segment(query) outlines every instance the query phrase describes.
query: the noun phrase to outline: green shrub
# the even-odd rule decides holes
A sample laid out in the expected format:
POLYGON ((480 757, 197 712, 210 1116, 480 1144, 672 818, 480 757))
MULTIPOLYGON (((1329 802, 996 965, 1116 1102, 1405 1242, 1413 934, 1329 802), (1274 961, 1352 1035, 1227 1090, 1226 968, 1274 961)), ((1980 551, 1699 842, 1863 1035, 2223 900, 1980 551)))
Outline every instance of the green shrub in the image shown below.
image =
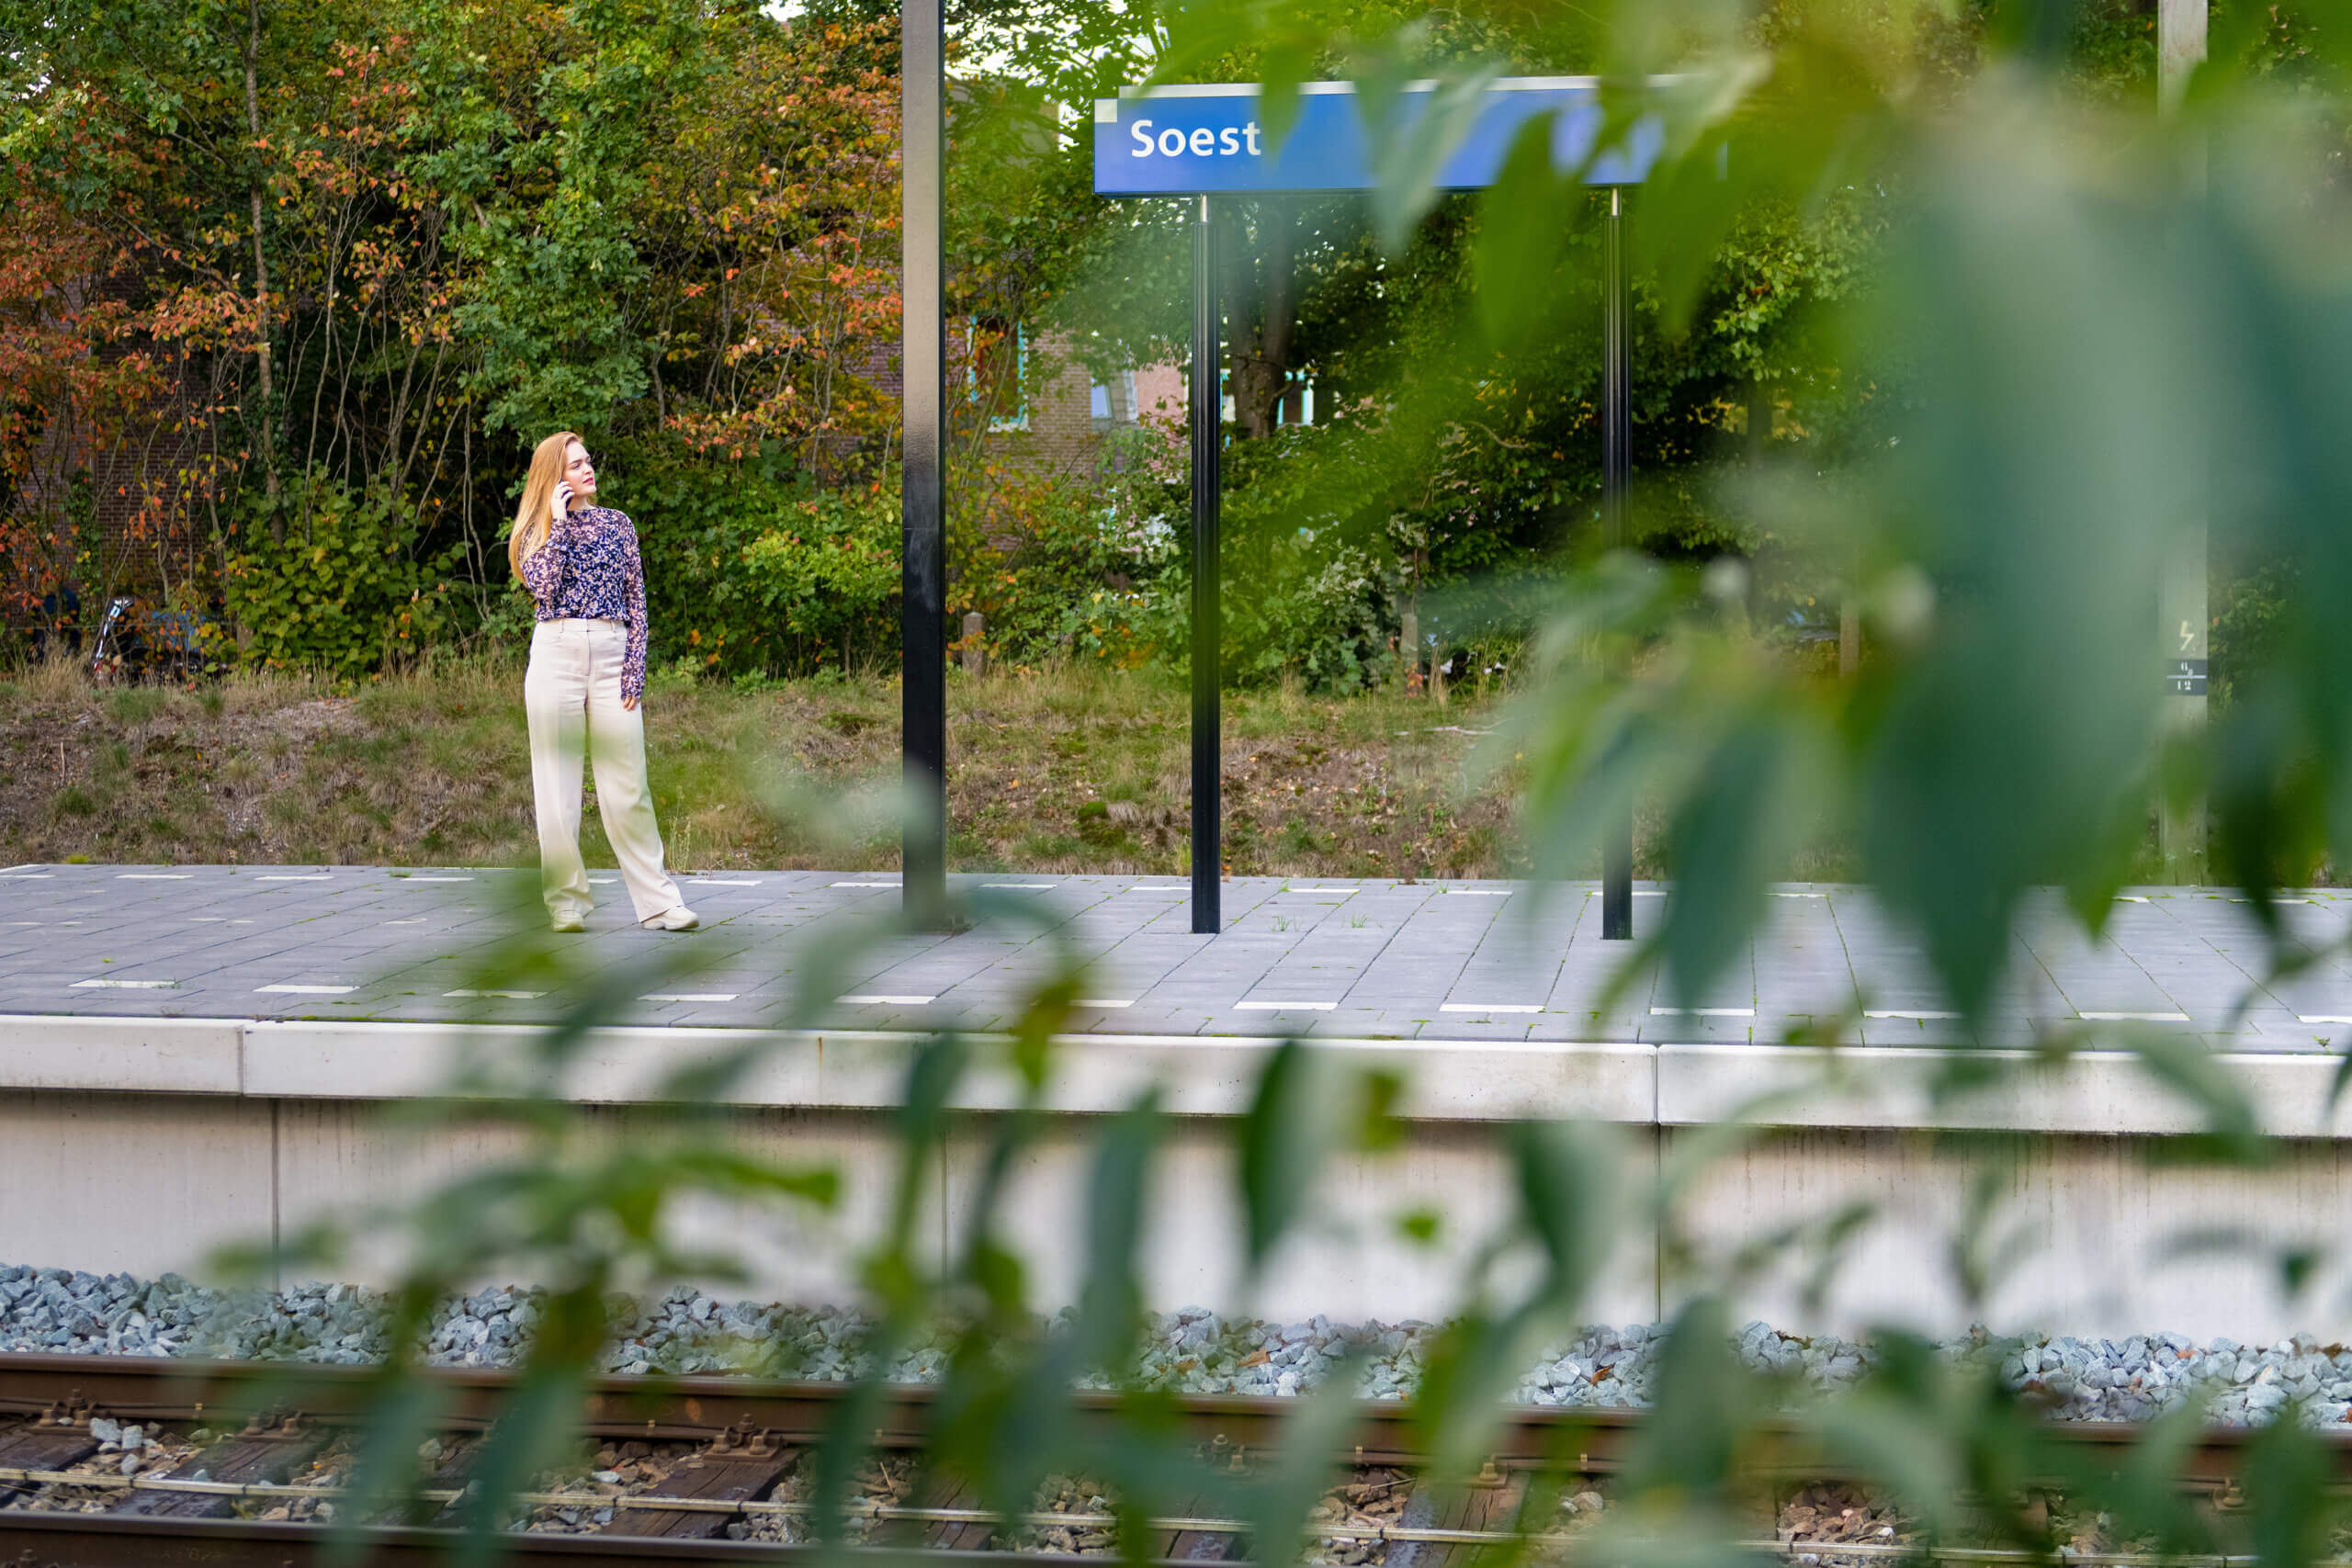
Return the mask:
POLYGON ((899 564, 899 502, 895 488, 866 483, 824 491, 774 456, 733 463, 678 460, 669 455, 617 449, 607 460, 611 502, 628 513, 636 525, 646 578, 654 661, 687 660, 707 674, 795 675, 888 659, 896 649, 899 564))
POLYGON ((358 493, 316 475, 269 498, 247 498, 222 577, 223 604, 230 621, 243 630, 243 658, 271 667, 319 669, 347 678, 402 663, 448 626, 453 604, 448 579, 459 554, 455 547, 424 556, 420 522, 403 499, 382 490, 358 493), (283 528, 282 544, 270 538, 273 519, 283 528))
POLYGON ((990 472, 966 517, 951 522, 950 626, 958 627, 966 612, 977 610, 985 616, 987 650, 994 661, 1033 666, 1060 657, 1131 668, 1161 655, 1182 652, 1184 598, 1170 593, 1172 552, 1165 525, 1131 520, 1133 514, 1115 504, 1116 487, 1092 477, 990 472))
POLYGON ((901 577, 901 525, 898 495, 876 485, 800 495, 781 505, 772 525, 746 547, 743 555, 749 595, 792 673, 839 659, 841 669, 887 660, 898 638, 901 577))
MULTIPOLYGON (((823 489, 777 458, 690 463, 620 451, 608 458, 609 492, 636 523, 645 567, 655 660, 690 660, 707 673, 747 679, 895 663, 899 643, 901 570, 900 496, 894 477, 823 489)), ((1171 641, 1165 595, 1157 592, 1170 552, 1114 520, 1103 491, 1087 479, 989 471, 959 487, 950 513, 948 618, 952 637, 967 610, 987 616, 987 649, 997 661, 1032 665, 1057 656, 1139 663, 1171 641)))

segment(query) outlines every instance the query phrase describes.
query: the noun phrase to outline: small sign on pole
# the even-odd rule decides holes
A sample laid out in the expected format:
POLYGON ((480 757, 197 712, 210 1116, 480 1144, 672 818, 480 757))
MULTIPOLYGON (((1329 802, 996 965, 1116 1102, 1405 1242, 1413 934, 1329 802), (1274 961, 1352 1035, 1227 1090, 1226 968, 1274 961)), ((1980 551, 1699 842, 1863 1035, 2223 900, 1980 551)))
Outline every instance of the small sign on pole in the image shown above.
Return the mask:
MULTIPOLYGON (((1221 572, 1219 472, 1221 333, 1211 240, 1214 196, 1363 190, 1374 186, 1374 135, 1353 83, 1314 83, 1302 85, 1294 123, 1278 145, 1265 130, 1261 85, 1180 85, 1135 89, 1095 102, 1094 187, 1101 197, 1195 197, 1191 393, 1193 565, 1192 912, 1195 933, 1219 930, 1221 572)), ((1613 187, 1643 181, 1662 154, 1666 134, 1657 116, 1639 117, 1606 145, 1609 116, 1595 77, 1502 78, 1487 85, 1433 181, 1440 188, 1472 189, 1493 185, 1527 125, 1548 115, 1554 162, 1560 169, 1580 169, 1585 183, 1613 187)), ((1608 328, 1603 506, 1613 543, 1622 543, 1630 479, 1630 307, 1622 254, 1622 200, 1612 188, 1605 287, 1608 328)), ((1604 938, 1632 937, 1630 822, 1610 825, 1604 861, 1604 938)), ((1424 82, 1398 94, 1384 132, 1407 136, 1438 107, 1439 86, 1424 82)))
MULTIPOLYGON (((1095 191, 1103 196, 1162 196, 1360 190, 1375 185, 1372 129, 1366 125, 1362 96, 1351 83, 1314 83, 1302 85, 1295 122, 1277 148, 1263 128, 1259 85, 1170 85, 1095 101, 1095 191)), ((1480 188, 1495 183, 1518 136, 1530 121, 1550 114, 1554 162, 1561 169, 1585 167, 1587 183, 1602 186, 1637 183, 1646 176, 1664 147, 1664 127, 1654 116, 1636 120, 1614 146, 1598 146, 1608 121, 1597 78, 1501 78, 1490 85, 1433 183, 1445 189, 1480 188)), ((1388 132, 1408 137, 1429 113, 1439 89, 1423 83, 1400 93, 1388 132)))

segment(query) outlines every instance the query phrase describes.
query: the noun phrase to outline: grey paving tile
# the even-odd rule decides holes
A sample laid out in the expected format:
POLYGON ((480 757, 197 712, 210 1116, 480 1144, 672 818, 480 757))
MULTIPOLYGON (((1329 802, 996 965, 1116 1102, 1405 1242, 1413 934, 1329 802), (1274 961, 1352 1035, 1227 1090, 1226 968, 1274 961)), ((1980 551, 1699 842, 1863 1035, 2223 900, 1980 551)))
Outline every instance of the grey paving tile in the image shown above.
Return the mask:
MULTIPOLYGON (((1600 942, 1591 887, 1234 878, 1219 886, 1227 928, 1214 938, 1191 933, 1188 889, 1176 878, 970 875, 956 883, 1024 882, 1028 922, 950 937, 892 937, 834 953, 837 935, 895 916, 894 889, 833 887, 833 882, 896 879, 812 872, 725 873, 686 881, 707 928, 687 938, 638 930, 616 883, 601 879, 590 931, 560 939, 538 930, 535 874, 474 867, 402 876, 379 868, 51 867, 0 884, 0 898, 22 924, 0 923, 0 1008, 127 1016, 560 1017, 594 980, 648 992, 733 999, 631 1004, 642 1021, 720 1026, 783 1018, 813 967, 836 994, 936 997, 936 1002, 843 1005, 833 1015, 855 1026, 916 1029, 1001 1022, 1065 947, 1091 960, 1090 999, 1078 1026, 1113 1032, 1679 1041, 1776 1040, 1837 1024, 1866 1045, 1966 1043, 1973 1033, 1934 986, 1918 940, 1861 888, 1785 886, 1747 955, 1685 1005, 1626 944, 1600 942), (446 996, 479 985, 514 939, 548 956, 530 1001, 446 996), (171 990, 73 986, 107 976, 176 979, 171 990), (351 986, 334 993, 263 992, 266 985, 351 986)), ((2020 918, 2013 966, 1980 1033, 2005 1043, 2101 1013, 2096 1030, 2170 1032, 2235 1050, 2313 1052, 2351 1032, 2352 900, 2327 891, 2279 906, 2275 935, 2245 906, 2208 889, 2130 889, 2099 940, 2086 939, 2053 895, 2030 900, 2020 918)), ((1670 900, 1648 886, 1634 902, 1636 935, 1655 933, 1670 900)))

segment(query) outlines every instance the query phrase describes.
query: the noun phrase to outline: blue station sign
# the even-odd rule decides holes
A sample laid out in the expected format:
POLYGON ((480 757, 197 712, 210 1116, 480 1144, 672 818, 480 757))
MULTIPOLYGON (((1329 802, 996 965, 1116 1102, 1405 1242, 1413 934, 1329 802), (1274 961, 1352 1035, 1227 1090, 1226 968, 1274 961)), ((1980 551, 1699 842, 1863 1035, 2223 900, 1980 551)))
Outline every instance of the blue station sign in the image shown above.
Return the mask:
MULTIPOLYGON (((1094 190, 1102 196, 1153 196, 1365 189, 1374 185, 1371 131, 1353 83, 1304 84, 1294 125, 1277 149, 1264 131, 1257 84, 1164 85, 1096 102, 1094 190)), ((1572 78, 1500 78, 1488 85, 1467 127, 1433 183, 1443 188, 1479 188, 1495 183, 1516 140, 1529 121, 1549 115, 1555 167, 1583 168, 1588 184, 1622 185, 1641 182, 1657 160, 1664 145, 1664 127, 1654 115, 1636 118, 1610 145, 1595 149, 1607 122, 1597 79, 1572 78)), ((1391 110, 1400 134, 1429 111, 1436 89, 1423 85, 1402 92, 1391 110)))

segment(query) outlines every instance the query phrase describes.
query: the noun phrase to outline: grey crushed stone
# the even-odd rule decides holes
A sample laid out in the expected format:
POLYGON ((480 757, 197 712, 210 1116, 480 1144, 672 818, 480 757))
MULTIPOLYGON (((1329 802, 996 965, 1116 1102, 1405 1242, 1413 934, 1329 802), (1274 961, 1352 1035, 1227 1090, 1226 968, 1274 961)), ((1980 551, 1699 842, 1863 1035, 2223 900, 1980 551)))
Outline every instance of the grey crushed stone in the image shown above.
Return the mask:
MULTIPOLYGON (((205 1357, 367 1365, 388 1352, 383 1296, 346 1283, 308 1283, 278 1291, 225 1291, 168 1274, 153 1280, 0 1264, 0 1350, 205 1357)), ((2301 1336, 2264 1346, 2158 1333, 2119 1340, 2037 1335, 1995 1337, 1979 1330, 1940 1344, 1944 1355, 1974 1363, 1996 1359, 2009 1383, 2038 1393, 2059 1416, 2144 1421, 2207 1390, 2212 1419, 2229 1425, 2259 1425, 2295 1404, 2317 1425, 2352 1426, 2352 1349, 2301 1336)), ((1320 1315, 1286 1325, 1190 1309, 1150 1315, 1131 1376, 1142 1384, 1186 1393, 1291 1394, 1314 1387, 1353 1349, 1363 1352, 1358 1390, 1368 1398, 1407 1398, 1415 1388, 1439 1327, 1427 1322, 1339 1324, 1320 1315)), ((868 1319, 854 1309, 722 1301, 682 1285, 653 1300, 616 1298, 605 1371, 625 1374, 730 1373, 843 1381, 859 1371, 868 1319)), ((1647 1404, 1664 1325, 1595 1325, 1545 1350, 1520 1380, 1513 1398, 1530 1405, 1637 1406, 1647 1404)), ((537 1310, 535 1292, 510 1286, 446 1301, 433 1318, 426 1359, 441 1366, 500 1366, 518 1358, 537 1310)), ((1868 1343, 1790 1334, 1755 1321, 1736 1336, 1741 1362, 1826 1390, 1853 1380, 1874 1355, 1868 1343)), ((905 1349, 887 1369, 892 1382, 932 1382, 943 1376, 950 1348, 944 1336, 905 1349)))

